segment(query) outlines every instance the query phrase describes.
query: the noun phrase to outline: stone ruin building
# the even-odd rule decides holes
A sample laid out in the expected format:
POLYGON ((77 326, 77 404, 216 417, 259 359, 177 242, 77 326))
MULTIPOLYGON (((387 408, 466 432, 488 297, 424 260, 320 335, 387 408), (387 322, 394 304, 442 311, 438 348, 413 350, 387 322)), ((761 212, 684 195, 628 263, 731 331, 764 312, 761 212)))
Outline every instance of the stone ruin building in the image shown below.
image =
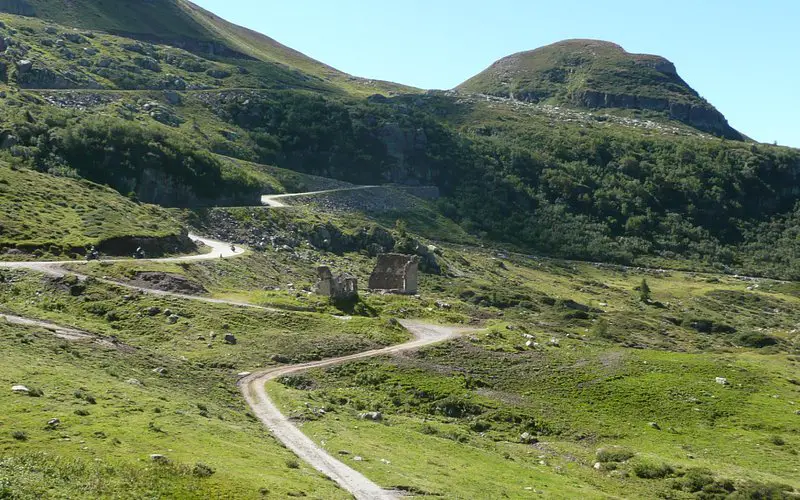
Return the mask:
POLYGON ((417 256, 398 254, 379 254, 376 266, 369 280, 369 289, 379 291, 402 294, 416 294, 418 289, 418 275, 420 258, 417 256))
POLYGON ((358 296, 357 283, 357 278, 347 273, 334 277, 329 267, 321 266, 316 269, 319 279, 314 291, 319 295, 330 297, 336 300, 345 300, 352 299, 358 296))

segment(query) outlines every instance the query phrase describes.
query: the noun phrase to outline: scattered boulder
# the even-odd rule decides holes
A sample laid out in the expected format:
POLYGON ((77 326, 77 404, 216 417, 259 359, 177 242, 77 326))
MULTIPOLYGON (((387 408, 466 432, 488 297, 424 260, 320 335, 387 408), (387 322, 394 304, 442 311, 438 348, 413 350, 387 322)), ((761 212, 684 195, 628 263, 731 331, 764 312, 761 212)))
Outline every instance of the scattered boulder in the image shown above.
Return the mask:
POLYGON ((169 464, 170 460, 164 455, 160 454, 151 454, 150 457, 151 461, 161 464, 169 464))
POLYGON ((113 60, 112 59, 107 57, 102 58, 96 62, 96 65, 101 68, 108 68, 113 64, 113 60))
POLYGON ((63 39, 65 39, 70 42, 78 44, 83 43, 87 41, 85 37, 79 33, 68 33, 70 32, 61 34, 63 39))
POLYGON ((126 384, 127 383, 131 385, 140 386, 143 384, 137 379, 133 378, 126 380, 126 384))
POLYGON ((24 74, 29 72, 32 69, 33 65, 32 61, 28 60, 22 60, 17 62, 17 70, 20 75, 24 75, 24 74))
POLYGON ((56 428, 61 425, 60 419, 56 418, 52 418, 54 419, 50 419, 47 423, 47 429, 51 429, 51 430, 56 428))
POLYGON ((29 388, 23 385, 16 385, 11 388, 12 392, 22 394, 29 394, 30 392, 29 388))
POLYGON ((520 442, 521 442, 525 444, 532 444, 538 442, 538 441, 532 434, 528 432, 525 432, 520 435, 520 442))
POLYGON ((656 430, 662 430, 657 422, 650 422, 648 425, 652 428, 656 430))
POLYGON ((168 319, 169 324, 175 324, 179 321, 180 317, 177 315, 173 314, 173 315, 168 316, 167 321, 168 319))
POLYGON ((88 48, 84 48, 83 53, 89 56, 93 56, 97 54, 98 52, 98 50, 92 47, 86 47, 88 48))
POLYGON ((134 59, 134 63, 141 68, 147 70, 155 72, 161 72, 161 67, 159 63, 153 58, 145 56, 146 57, 137 57, 134 59))
POLYGON ((232 334, 226 334, 224 338, 224 342, 227 344, 232 345, 236 345, 237 341, 236 337, 232 334))
POLYGON ((172 105, 179 105, 183 102, 181 96, 177 92, 169 90, 170 91, 165 91, 164 95, 167 102, 172 105))
POLYGON ((150 316, 155 316, 161 313, 161 309, 158 307, 154 306, 147 309, 147 314, 150 316))
POLYGON ((52 26, 49 26, 44 29, 44 31, 45 33, 53 35, 57 34, 57 30, 56 28, 52 26))
POLYGON ((231 76, 231 74, 229 71, 217 69, 209 69, 206 73, 207 75, 213 77, 211 78, 222 79, 227 78, 231 76))
POLYGON ((720 385, 729 385, 727 378, 721 377, 716 377, 715 382, 720 385))
POLYGON ((360 419, 365 420, 369 420, 373 421, 378 422, 383 420, 383 416, 381 412, 377 411, 373 412, 369 412, 363 413, 360 415, 360 419))
POLYGON ((162 376, 166 375, 167 371, 166 368, 162 367, 160 367, 153 369, 152 372, 162 376))

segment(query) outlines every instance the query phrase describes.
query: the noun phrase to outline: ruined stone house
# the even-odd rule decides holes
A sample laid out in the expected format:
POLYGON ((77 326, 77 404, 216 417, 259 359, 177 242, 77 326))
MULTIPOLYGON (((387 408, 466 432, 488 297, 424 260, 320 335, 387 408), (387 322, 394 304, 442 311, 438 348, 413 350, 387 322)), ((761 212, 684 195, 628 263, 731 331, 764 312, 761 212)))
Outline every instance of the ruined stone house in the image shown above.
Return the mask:
POLYGON ((320 265, 317 269, 319 280, 314 290, 318 295, 330 297, 336 300, 343 300, 352 299, 358 296, 357 283, 357 278, 347 273, 334 277, 329 267, 320 265))
POLYGON ((379 254, 376 266, 369 280, 369 286, 370 290, 384 291, 392 293, 407 294, 416 294, 418 289, 419 256, 415 256, 399 254, 379 254))

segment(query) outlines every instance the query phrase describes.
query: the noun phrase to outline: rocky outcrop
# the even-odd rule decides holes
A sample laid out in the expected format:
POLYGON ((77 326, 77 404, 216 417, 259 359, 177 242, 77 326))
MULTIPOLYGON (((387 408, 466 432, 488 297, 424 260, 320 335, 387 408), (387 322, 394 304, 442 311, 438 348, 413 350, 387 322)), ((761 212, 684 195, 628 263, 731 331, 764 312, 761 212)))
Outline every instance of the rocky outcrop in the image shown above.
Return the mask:
POLYGON ((702 106, 690 103, 676 102, 661 98, 622 94, 615 94, 590 90, 586 90, 573 95, 573 104, 583 107, 596 109, 603 108, 640 109, 666 113, 670 118, 691 126, 699 130, 730 139, 743 140, 743 136, 729 125, 724 116, 711 106, 702 106))
POLYGON ((17 83, 21 88, 36 89, 99 89, 103 87, 96 81, 86 76, 73 71, 68 71, 64 73, 60 73, 46 67, 40 66, 33 63, 30 61, 24 60, 17 63, 17 83))
POLYGON ((397 163, 384 175, 389 182, 405 183, 417 177, 410 170, 409 163, 413 156, 424 154, 428 141, 425 131, 421 128, 414 130, 407 129, 394 122, 386 122, 379 130, 379 138, 386 148, 387 152, 397 163))

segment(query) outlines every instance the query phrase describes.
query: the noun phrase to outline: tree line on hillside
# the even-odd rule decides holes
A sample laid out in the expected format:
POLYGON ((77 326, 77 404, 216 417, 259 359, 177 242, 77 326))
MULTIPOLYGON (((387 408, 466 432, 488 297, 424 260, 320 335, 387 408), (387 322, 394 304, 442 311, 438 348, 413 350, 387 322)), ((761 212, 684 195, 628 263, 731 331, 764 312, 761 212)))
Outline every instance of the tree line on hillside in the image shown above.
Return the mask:
MULTIPOLYGON (((485 116, 480 123, 455 126, 445 111, 420 98, 350 100, 297 91, 272 91, 209 105, 218 117, 247 131, 249 148, 232 155, 303 172, 366 184, 390 181, 438 185, 444 193, 438 208, 470 231, 495 241, 558 257, 633 264, 684 261, 715 269, 732 269, 784 277, 800 277, 800 268, 795 259, 800 229, 799 189, 800 150, 717 139, 646 134, 621 127, 584 127, 535 119, 507 121, 485 116)), ((52 111, 43 117, 18 120, 13 129, 20 141, 15 154, 41 170, 64 175, 75 174, 165 204, 190 204, 191 200, 243 194, 251 197, 260 188, 245 176, 226 176, 219 159, 180 128, 154 127, 112 116, 86 114, 78 119, 52 111), (141 190, 143 174, 160 173, 192 191, 192 197, 178 191, 165 194, 181 200, 156 199, 141 190)))

